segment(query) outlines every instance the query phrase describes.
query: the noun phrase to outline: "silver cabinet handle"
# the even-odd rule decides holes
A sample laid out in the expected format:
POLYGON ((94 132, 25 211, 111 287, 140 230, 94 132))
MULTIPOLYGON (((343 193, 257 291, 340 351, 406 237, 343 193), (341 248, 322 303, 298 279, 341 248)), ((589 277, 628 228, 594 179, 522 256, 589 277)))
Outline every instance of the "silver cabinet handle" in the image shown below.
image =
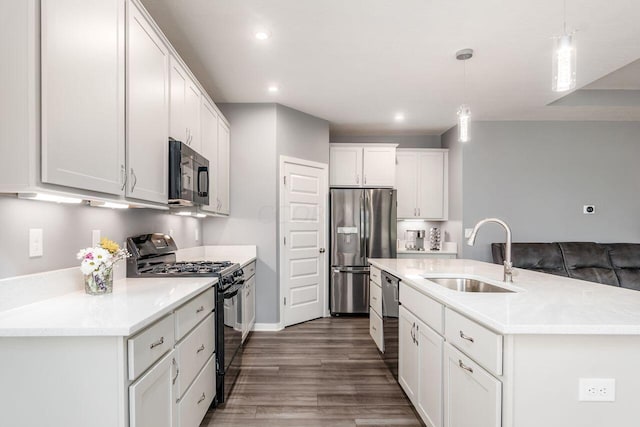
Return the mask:
POLYGON ((127 179, 126 168, 124 164, 122 164, 121 167, 121 174, 122 184, 121 191, 124 191, 126 187, 127 179))
POLYGON ((472 343, 474 343, 474 339, 471 337, 464 334, 462 330, 460 330, 460 338, 461 338, 465 340, 470 341, 472 343))
POLYGON ((471 367, 467 366, 459 359, 458 363, 460 368, 461 368, 471 373, 473 373, 473 369, 471 367))
POLYGON ((365 173, 364 178, 364 179, 363 183, 366 184, 367 182, 367 177, 365 173))
POLYGON ((172 359, 172 363, 176 368, 176 374, 174 378, 172 380, 172 384, 176 384, 175 383, 179 375, 180 371, 179 367, 175 358, 172 359))
POLYGON ((417 216, 417 208, 414 207, 414 216, 417 216))
POLYGON ((421 212, 419 207, 417 211, 418 211, 418 216, 421 216, 421 212))
POLYGON ((373 331, 377 331, 376 327, 372 325, 371 327, 373 331))
POLYGON ((206 349, 205 348, 204 344, 203 343, 198 349, 197 348, 196 354, 198 354, 206 349))
POLYGON ((419 325, 416 325, 416 331, 415 336, 416 334, 415 342, 416 346, 419 346, 419 334, 418 336, 419 332, 419 325))
POLYGON ((325 253, 325 248, 320 248, 319 251, 319 253, 325 253))
POLYGON ((132 182, 131 192, 133 192, 135 187, 137 183, 137 177, 135 173, 133 168, 131 168, 131 174, 133 178, 133 184, 132 182))
POLYGON ((377 297, 373 296, 371 296, 371 299, 375 301, 377 301, 377 297))
POLYGON ((415 339, 414 330, 416 325, 415 324, 414 322, 411 329, 411 335, 413 343, 415 343, 415 339))
POLYGON ((197 403, 198 404, 199 404, 205 400, 206 398, 204 391, 202 395, 200 398, 197 403))
POLYGON ((163 344, 164 342, 164 337, 162 337, 157 341, 155 342, 150 345, 150 349, 152 349, 163 344))
POLYGON ((196 311, 196 314, 201 312, 204 311, 204 306, 201 305, 196 311))
POLYGON ((356 184, 359 184, 359 175, 356 174, 356 184))

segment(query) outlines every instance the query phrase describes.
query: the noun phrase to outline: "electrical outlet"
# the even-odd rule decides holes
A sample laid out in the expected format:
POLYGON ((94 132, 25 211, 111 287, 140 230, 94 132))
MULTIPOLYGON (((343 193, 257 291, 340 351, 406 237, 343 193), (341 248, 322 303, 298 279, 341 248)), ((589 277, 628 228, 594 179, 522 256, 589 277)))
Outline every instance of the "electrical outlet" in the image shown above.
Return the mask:
POLYGON ((615 379, 611 378, 581 378, 579 381, 579 401, 615 401, 615 379))
POLYGON ((99 245, 101 240, 101 231, 99 230, 92 230, 92 246, 95 247, 99 245))
POLYGON ((29 229, 29 257, 33 258, 34 257, 39 257, 43 256, 43 229, 29 229))
POLYGON ((583 214, 592 215, 590 214, 595 214, 595 205, 584 205, 583 208, 583 214))

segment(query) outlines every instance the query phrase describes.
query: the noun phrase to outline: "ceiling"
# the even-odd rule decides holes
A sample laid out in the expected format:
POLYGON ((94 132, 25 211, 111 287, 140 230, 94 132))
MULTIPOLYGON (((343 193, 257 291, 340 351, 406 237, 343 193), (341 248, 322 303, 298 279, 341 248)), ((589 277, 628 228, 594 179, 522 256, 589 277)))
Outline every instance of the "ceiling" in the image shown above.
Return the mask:
MULTIPOLYGON (((562 4, 560 0, 162 0, 142 0, 146 7, 216 102, 277 102, 328 120, 333 134, 439 134, 455 124, 457 107, 464 101, 471 106, 473 120, 640 120, 640 106, 582 105, 550 104, 566 95, 551 92, 551 60, 552 38, 562 30, 562 4), (455 59, 455 51, 467 47, 475 49, 475 56, 467 62, 466 96, 463 92, 463 64, 455 59), (269 40, 259 41, 253 35, 259 30, 271 32, 269 40), (405 113, 404 123, 395 123, 393 119, 397 112, 405 113), (268 93, 267 86, 277 84, 280 90, 277 94, 268 93)), ((609 75, 640 58, 640 2, 636 0, 567 0, 567 24, 569 29, 577 29, 578 89, 610 75, 589 89, 637 89, 640 85, 640 60, 631 65, 631 69, 609 75)))

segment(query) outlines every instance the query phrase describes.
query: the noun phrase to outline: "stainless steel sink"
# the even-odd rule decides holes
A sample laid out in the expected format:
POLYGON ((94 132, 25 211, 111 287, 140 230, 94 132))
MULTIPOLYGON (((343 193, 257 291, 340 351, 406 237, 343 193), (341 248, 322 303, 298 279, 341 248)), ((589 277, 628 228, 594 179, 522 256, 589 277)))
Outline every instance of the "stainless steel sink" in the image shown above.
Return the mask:
POLYGON ((494 293, 511 293, 513 291, 478 280, 466 278, 428 278, 426 279, 437 284, 456 291, 465 292, 494 293))

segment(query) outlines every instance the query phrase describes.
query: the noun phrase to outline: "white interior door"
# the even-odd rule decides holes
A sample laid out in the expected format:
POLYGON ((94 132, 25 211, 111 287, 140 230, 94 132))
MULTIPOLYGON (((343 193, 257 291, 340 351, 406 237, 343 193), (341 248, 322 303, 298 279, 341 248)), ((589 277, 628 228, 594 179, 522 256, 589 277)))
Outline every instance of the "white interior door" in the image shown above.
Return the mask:
POLYGON ((293 159, 282 159, 281 164, 281 227, 280 231, 281 249, 281 290, 283 309, 281 313, 284 327, 321 317, 325 314, 326 302, 326 277, 327 271, 326 256, 326 219, 327 197, 327 165, 319 164, 293 159))

